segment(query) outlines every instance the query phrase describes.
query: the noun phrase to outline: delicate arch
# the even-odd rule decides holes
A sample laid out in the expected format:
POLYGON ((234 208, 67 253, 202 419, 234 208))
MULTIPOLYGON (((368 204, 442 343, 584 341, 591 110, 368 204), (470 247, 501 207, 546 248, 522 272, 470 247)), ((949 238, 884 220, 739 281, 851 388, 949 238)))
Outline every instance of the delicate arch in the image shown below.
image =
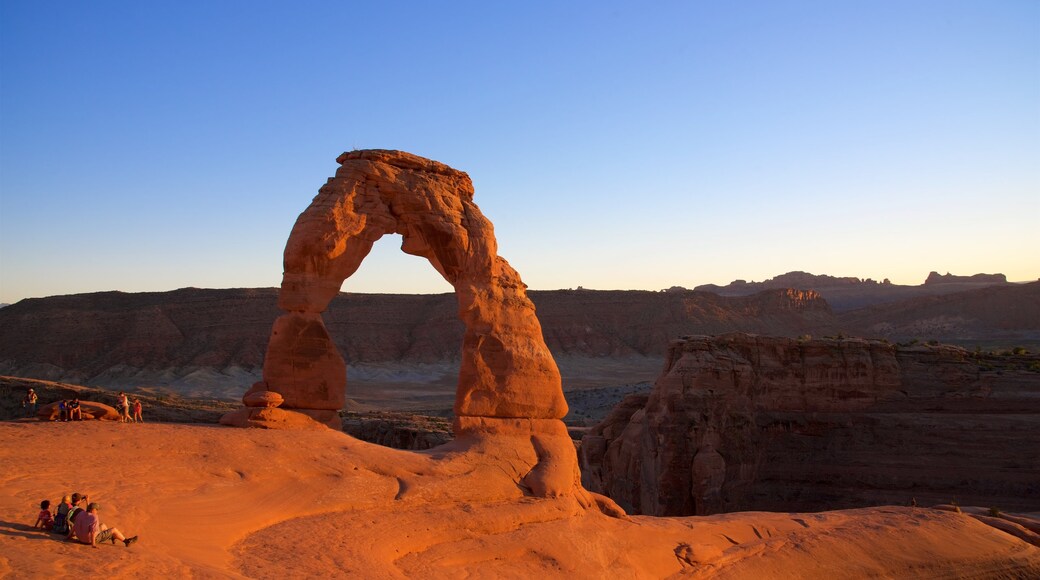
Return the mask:
POLYGON ((394 232, 403 236, 402 251, 426 258, 455 289, 461 319, 466 327, 454 410, 459 418, 561 419, 567 412, 559 371, 543 340, 541 328, 520 276, 498 253, 492 225, 473 202, 473 187, 468 175, 440 163, 400 151, 366 150, 345 153, 336 160, 342 165, 297 220, 286 245, 279 307, 286 312, 275 322, 264 363, 264 379, 246 394, 272 390, 283 397, 282 408, 300 411, 335 426, 331 413, 341 408, 345 402, 346 367, 324 325, 321 315, 347 278, 355 272, 380 236, 394 232))

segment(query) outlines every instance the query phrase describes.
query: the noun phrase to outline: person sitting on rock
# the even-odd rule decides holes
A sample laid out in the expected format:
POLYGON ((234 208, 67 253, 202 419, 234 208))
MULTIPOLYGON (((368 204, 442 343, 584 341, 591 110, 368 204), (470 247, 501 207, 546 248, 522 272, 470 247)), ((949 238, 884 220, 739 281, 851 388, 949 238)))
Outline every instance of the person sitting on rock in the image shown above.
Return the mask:
POLYGON ((100 522, 98 512, 101 506, 95 502, 88 503, 86 512, 79 515, 76 519, 70 539, 74 539, 79 542, 97 548, 100 543, 110 541, 114 544, 117 540, 123 542, 126 548, 138 540, 137 536, 127 538, 117 528, 110 528, 100 522))
POLYGON ((58 412, 58 422, 64 422, 68 421, 68 402, 64 399, 59 401, 57 406, 58 412))
POLYGON ((72 421, 73 420, 82 421, 82 411, 80 402, 78 397, 74 397, 66 406, 68 413, 69 420, 72 421))

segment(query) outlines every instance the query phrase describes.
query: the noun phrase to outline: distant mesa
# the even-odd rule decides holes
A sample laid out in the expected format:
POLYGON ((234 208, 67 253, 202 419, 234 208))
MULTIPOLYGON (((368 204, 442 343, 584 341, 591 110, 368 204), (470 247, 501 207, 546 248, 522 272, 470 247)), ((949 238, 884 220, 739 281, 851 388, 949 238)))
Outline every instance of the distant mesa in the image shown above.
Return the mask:
POLYGON ((693 288, 698 291, 722 292, 724 293, 736 291, 751 293, 767 289, 785 288, 806 289, 815 289, 821 287, 848 286, 865 284, 874 285, 879 284, 871 279, 862 279, 854 277, 836 277, 828 275, 816 275, 801 271, 792 271, 761 282, 748 282, 742 279, 735 280, 725 287, 712 284, 701 285, 693 288))
POLYGON ((1003 274, 977 274, 969 276, 959 276, 948 273, 942 275, 932 270, 923 284, 928 285, 958 283, 974 283, 1007 284, 1007 277, 1003 274))
POLYGON ((697 286, 694 290, 710 292, 724 296, 745 296, 768 289, 790 288, 804 290, 814 290, 820 293, 836 312, 844 312, 855 309, 912 298, 945 294, 990 286, 1009 284, 1004 274, 980 274, 969 276, 940 275, 933 271, 923 285, 895 285, 887 278, 879 282, 869 278, 837 277, 826 275, 816 275, 800 271, 793 271, 762 282, 748 282, 744 280, 736 280, 725 286, 710 284, 697 286))

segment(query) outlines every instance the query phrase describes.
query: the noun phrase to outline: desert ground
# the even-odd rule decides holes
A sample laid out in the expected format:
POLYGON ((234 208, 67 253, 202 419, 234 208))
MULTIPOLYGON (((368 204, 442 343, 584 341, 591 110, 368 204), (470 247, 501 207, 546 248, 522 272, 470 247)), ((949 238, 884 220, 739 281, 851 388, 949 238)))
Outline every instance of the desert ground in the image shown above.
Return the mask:
POLYGON ((1034 578, 1040 576, 1040 548, 964 514, 925 508, 886 507, 811 514, 741 513, 692 518, 611 517, 576 495, 542 499, 525 496, 511 471, 513 447, 505 440, 457 441, 424 453, 400 451, 369 444, 331 430, 303 431, 243 429, 184 424, 54 423, 21 420, 0 423, 0 484, 0 578, 67 577, 82 572, 110 577, 273 578, 296 577, 415 578, 529 578, 534 576, 580 578, 820 578, 829 577, 1034 578), (132 547, 105 545, 95 550, 31 528, 39 502, 76 491, 101 504, 101 521, 141 539, 132 547))

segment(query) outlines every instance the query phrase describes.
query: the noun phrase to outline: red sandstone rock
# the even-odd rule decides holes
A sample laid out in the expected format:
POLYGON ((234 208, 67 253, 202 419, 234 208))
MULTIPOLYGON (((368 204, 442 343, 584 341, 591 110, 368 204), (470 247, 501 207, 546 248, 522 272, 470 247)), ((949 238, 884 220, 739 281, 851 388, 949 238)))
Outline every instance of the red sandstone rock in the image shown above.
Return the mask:
POLYGON ((594 501, 581 487, 574 448, 561 418, 567 413, 559 371, 544 342, 533 304, 526 296, 526 285, 504 259, 498 257, 492 225, 473 202, 473 185, 467 175, 440 163, 397 151, 372 150, 348 152, 338 157, 341 167, 299 217, 286 244, 279 307, 287 312, 275 321, 265 358, 263 378, 244 395, 247 405, 262 398, 259 393, 275 392, 284 398, 281 408, 249 408, 226 415, 221 422, 228 425, 303 428, 319 422, 338 429, 337 418, 324 416, 344 406, 347 368, 325 327, 322 315, 346 278, 355 272, 377 239, 395 232, 403 237, 402 251, 424 257, 455 289, 461 319, 465 326, 455 407, 457 444, 483 447, 494 441, 522 488, 538 497, 562 497, 574 493, 589 507, 594 501), (315 418, 315 423, 297 420, 300 413, 315 418))
POLYGON ((337 412, 333 411, 311 410, 291 410, 272 407, 245 407, 223 415, 219 420, 220 424, 235 427, 245 427, 269 429, 303 430, 322 429, 328 428, 337 430, 341 429, 341 422, 337 412))
POLYGON ((284 401, 283 397, 279 394, 274 392, 265 390, 252 392, 243 397, 243 403, 248 407, 267 407, 271 408, 280 406, 284 401))
POLYGON ((286 398, 286 408, 334 409, 342 406, 343 365, 319 317, 347 277, 356 271, 376 240, 386 234, 399 233, 403 238, 402 251, 424 257, 456 289, 460 316, 466 326, 455 411, 459 416, 562 418, 568 409, 562 395, 559 372, 543 340, 540 327, 520 276, 498 254, 492 226, 473 202, 473 187, 468 176, 447 166, 403 152, 377 150, 348 152, 338 159, 342 166, 298 219, 286 246, 280 308, 289 312, 276 323, 264 367, 264 381, 286 398))
POLYGON ((652 515, 695 515, 741 510, 811 510, 910 502, 912 495, 925 505, 952 500, 1030 511, 1040 507, 1040 432, 1040 376, 1013 357, 978 356, 958 347, 921 345, 910 348, 857 339, 798 340, 735 334, 714 337, 688 337, 672 344, 665 369, 644 405, 636 398, 628 399, 584 437, 581 452, 584 485, 590 490, 608 495, 627 510, 652 515))
MULTIPOLYGON (((94 401, 80 400, 80 406, 83 420, 93 420, 116 421, 120 420, 120 415, 113 407, 94 401)), ((58 408, 59 402, 57 401, 41 406, 37 411, 37 417, 42 420, 53 421, 60 419, 60 412, 58 408)))

